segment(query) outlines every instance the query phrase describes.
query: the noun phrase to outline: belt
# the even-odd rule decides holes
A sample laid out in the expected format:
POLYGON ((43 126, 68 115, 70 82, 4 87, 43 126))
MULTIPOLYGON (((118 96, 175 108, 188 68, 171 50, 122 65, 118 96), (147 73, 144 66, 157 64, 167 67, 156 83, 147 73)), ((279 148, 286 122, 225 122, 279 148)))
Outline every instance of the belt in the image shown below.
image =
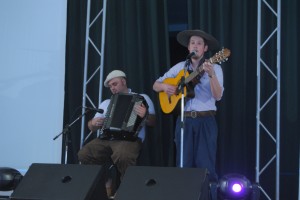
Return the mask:
POLYGON ((216 111, 212 110, 208 111, 188 111, 184 112, 184 117, 193 117, 191 118, 201 117, 214 116, 216 113, 216 111))

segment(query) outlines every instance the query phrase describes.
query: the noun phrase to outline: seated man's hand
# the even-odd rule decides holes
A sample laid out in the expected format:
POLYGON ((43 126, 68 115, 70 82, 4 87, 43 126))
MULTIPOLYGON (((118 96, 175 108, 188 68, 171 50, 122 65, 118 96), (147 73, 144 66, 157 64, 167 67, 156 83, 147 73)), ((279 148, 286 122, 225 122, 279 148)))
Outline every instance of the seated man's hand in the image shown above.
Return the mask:
POLYGON ((91 131, 95 131, 99 129, 103 126, 104 120, 106 118, 101 117, 97 117, 92 119, 88 122, 88 126, 91 131))
POLYGON ((104 118, 96 117, 98 118, 93 118, 92 121, 92 125, 100 128, 101 127, 102 127, 104 122, 104 118))
POLYGON ((142 105, 135 105, 134 110, 134 111, 138 116, 142 118, 145 117, 147 110, 147 109, 144 104, 140 104, 142 105))

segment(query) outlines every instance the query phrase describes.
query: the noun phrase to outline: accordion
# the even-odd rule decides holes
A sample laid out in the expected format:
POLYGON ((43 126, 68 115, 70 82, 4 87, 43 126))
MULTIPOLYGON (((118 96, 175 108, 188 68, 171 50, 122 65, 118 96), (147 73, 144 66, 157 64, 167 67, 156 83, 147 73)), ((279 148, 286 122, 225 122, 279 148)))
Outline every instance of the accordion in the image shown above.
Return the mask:
POLYGON ((146 119, 147 115, 143 118, 139 117, 134 111, 134 106, 144 104, 148 110, 148 105, 144 97, 138 94, 120 93, 112 95, 105 117, 105 120, 103 124, 102 130, 102 134, 100 136, 101 139, 116 140, 129 140, 133 141, 137 139, 138 133, 142 126, 142 122, 146 119))

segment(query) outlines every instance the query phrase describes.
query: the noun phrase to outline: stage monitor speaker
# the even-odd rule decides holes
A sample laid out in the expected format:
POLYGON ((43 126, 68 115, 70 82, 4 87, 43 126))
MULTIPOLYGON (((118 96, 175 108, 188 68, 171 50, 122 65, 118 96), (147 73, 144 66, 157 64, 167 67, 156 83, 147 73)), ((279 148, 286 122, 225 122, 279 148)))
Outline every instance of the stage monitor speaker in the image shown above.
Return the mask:
POLYGON ((118 190, 115 197, 116 200, 209 200, 209 195, 208 170, 200 168, 186 168, 164 167, 131 166, 132 167, 128 167, 118 190))
POLYGON ((82 200, 107 200, 107 197, 105 187, 104 168, 99 165, 90 165, 68 164, 64 165, 58 164, 43 164, 34 163, 30 167, 25 175, 17 187, 11 195, 11 200, 82 200))

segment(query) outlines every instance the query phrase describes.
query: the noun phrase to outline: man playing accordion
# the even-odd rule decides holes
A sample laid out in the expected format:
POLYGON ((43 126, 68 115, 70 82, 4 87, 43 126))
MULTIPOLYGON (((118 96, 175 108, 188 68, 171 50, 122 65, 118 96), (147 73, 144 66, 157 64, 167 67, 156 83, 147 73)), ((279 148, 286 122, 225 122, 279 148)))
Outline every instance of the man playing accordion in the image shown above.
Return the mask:
MULTIPOLYGON (((138 94, 147 102, 143 103, 137 103, 132 106, 132 111, 137 117, 141 119, 141 127, 138 127, 138 133, 135 134, 136 137, 129 140, 118 137, 114 137, 110 138, 110 127, 107 127, 107 120, 108 116, 106 112, 111 111, 111 99, 108 99, 100 103, 99 108, 104 110, 103 114, 98 113, 88 122, 88 126, 91 131, 95 131, 101 129, 105 126, 104 132, 99 137, 94 139, 85 145, 78 153, 78 159, 83 164, 96 164, 103 165, 110 161, 115 165, 120 173, 121 180, 128 166, 136 165, 137 159, 139 155, 145 135, 145 126, 154 126, 155 122, 155 111, 153 103, 147 94, 138 94), (106 137, 101 137, 104 133, 106 137)), ((104 86, 109 88, 113 95, 120 94, 137 94, 132 92, 130 88, 127 87, 126 79, 126 75, 123 71, 115 70, 108 74, 104 83, 104 86)), ((109 197, 111 181, 108 179, 106 184, 108 195, 109 197)), ((118 131, 114 131, 114 135, 118 135, 118 131)), ((121 129, 119 133, 125 133, 121 129)))

